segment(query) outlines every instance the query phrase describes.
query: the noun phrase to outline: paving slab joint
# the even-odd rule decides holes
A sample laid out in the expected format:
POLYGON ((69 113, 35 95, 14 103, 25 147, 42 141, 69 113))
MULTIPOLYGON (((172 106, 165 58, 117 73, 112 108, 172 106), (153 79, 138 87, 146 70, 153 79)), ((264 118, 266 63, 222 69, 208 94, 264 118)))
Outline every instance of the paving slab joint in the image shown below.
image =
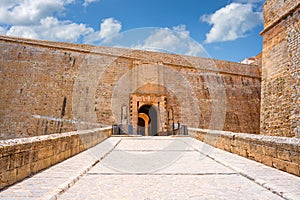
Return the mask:
POLYGON ((266 181, 260 179, 256 179, 255 177, 248 174, 244 172, 241 168, 232 166, 231 164, 217 158, 212 156, 203 154, 199 149, 185 142, 185 143, 189 145, 198 152, 203 155, 228 168, 236 172, 240 175, 244 177, 258 185, 268 190, 286 200, 290 200, 294 198, 287 198, 284 192, 277 191, 275 186, 274 186, 266 181))
POLYGON ((60 195, 65 192, 70 188, 84 175, 88 173, 91 169, 93 167, 107 156, 116 148, 121 141, 120 139, 111 149, 98 159, 93 162, 84 169, 79 173, 63 183, 63 184, 60 185, 57 190, 55 190, 53 194, 46 196, 48 197, 43 198, 43 200, 57 200, 59 195, 60 195))

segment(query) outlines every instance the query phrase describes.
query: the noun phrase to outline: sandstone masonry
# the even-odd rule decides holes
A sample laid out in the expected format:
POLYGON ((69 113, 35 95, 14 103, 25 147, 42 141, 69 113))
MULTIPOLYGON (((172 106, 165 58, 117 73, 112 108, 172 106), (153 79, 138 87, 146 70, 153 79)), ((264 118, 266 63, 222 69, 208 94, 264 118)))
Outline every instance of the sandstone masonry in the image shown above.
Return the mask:
MULTIPOLYGON (((133 130, 138 130, 138 124, 146 125, 150 120, 145 113, 150 106, 154 107, 161 128, 156 130, 168 134, 173 123, 188 125, 190 135, 209 144, 299 176, 300 98, 300 54, 299 49, 300 35, 299 30, 300 0, 267 0, 264 5, 264 20, 262 61, 258 59, 255 65, 248 65, 211 59, 134 50, 33 40, 0 35, 0 189, 63 160, 100 142, 111 134, 111 128, 100 128, 111 124, 133 125, 133 130), (262 75, 260 64, 262 62, 262 75), (143 114, 140 110, 146 110, 143 114)), ((149 129, 145 134, 154 131, 149 129)))
POLYGON ((99 143, 111 135, 111 127, 106 128, 101 128, 89 130, 47 135, 41 136, 0 141, 0 189, 12 184, 40 171, 60 162, 85 150, 99 143))
POLYGON ((262 33, 263 39, 263 43, 262 78, 262 85, 261 120, 261 134, 294 137, 300 137, 300 73, 299 69, 300 63, 300 51, 299 47, 300 41, 300 0, 267 0, 264 5, 264 29, 262 33))
MULTIPOLYGON (((1 108, 0 127, 0 134, 2 139, 26 137, 93 128, 119 123, 123 120, 125 124, 133 124, 135 131, 138 115, 131 109, 135 106, 130 98, 130 94, 154 96, 164 96, 160 102, 156 102, 157 109, 164 110, 159 122, 164 131, 169 130, 173 122, 195 127, 233 131, 238 132, 259 133, 260 87, 260 67, 256 65, 250 65, 210 59, 143 51, 52 42, 0 36, 0 71, 0 104, 1 108), (121 118, 121 108, 124 116, 121 118)), ((152 104, 144 100, 144 104, 152 104)))
POLYGON ((189 134, 194 137, 206 143, 216 147, 227 151, 256 161, 275 168, 295 175, 300 176, 300 144, 298 138, 283 137, 275 136, 258 135, 243 133, 237 133, 222 131, 199 129, 189 128, 189 134))

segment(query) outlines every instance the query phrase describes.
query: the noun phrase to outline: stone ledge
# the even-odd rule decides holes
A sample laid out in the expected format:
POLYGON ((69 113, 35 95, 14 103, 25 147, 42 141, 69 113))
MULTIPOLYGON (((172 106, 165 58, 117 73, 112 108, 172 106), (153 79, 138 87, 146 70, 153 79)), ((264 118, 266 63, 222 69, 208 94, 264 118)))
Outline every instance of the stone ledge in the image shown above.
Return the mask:
POLYGON ((70 137, 74 135, 82 135, 95 132, 96 131, 106 130, 110 130, 111 128, 112 127, 107 127, 105 128, 97 128, 88 130, 84 130, 68 132, 57 134, 44 135, 31 137, 23 138, 10 139, 4 140, 0 140, 0 147, 5 146, 10 146, 15 145, 24 144, 42 141, 60 138, 65 137, 70 137))
POLYGON ((0 141, 0 189, 10 185, 27 177, 51 166, 58 163, 83 151, 99 143, 111 135, 111 126, 106 128, 98 128, 89 130, 77 131, 59 134, 46 135, 27 138, 23 138, 4 140, 0 141))
POLYGON ((274 136, 258 135, 243 133, 236 133, 224 131, 192 128, 188 128, 189 135, 197 139, 213 146, 244 157, 260 162, 264 164, 298 176, 300 176, 300 138, 295 138, 282 137, 274 136))
MULTIPOLYGON (((19 37, 2 35, 0 33, 0 42, 20 44, 33 46, 41 48, 53 49, 57 49, 63 51, 70 51, 77 52, 83 54, 94 54, 100 56, 105 56, 119 58, 133 59, 141 61, 152 62, 156 63, 150 58, 154 55, 158 54, 162 56, 171 57, 173 56, 175 59, 174 55, 166 53, 132 49, 126 48, 109 47, 89 45, 87 44, 75 44, 63 42, 46 41, 44 40, 31 39, 19 37), (147 57, 143 57, 144 54, 147 57)), ((162 64, 167 65, 171 65, 178 66, 186 68, 195 68, 195 66, 203 71, 220 73, 239 76, 244 76, 259 79, 261 78, 260 71, 259 73, 260 66, 255 65, 251 65, 245 64, 222 60, 208 58, 183 55, 175 54, 190 62, 189 65, 183 64, 184 63, 179 64, 175 61, 171 61, 163 60, 162 64), (189 66, 193 63, 193 67, 189 66), (235 67, 228 67, 233 66, 235 67)))

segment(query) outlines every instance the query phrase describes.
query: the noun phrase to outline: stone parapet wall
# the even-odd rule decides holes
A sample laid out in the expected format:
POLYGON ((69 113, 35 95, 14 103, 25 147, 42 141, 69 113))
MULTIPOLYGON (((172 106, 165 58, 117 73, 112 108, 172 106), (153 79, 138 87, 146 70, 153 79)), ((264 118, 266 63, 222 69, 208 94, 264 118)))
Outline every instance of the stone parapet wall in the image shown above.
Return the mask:
POLYGON ((33 137, 14 139, 0 141, 0 189, 10 185, 27 177, 49 167, 81 152, 99 143, 111 135, 111 126, 106 128, 102 128, 57 134, 39 136, 33 137))
POLYGON ((190 128, 188 130, 189 135, 197 139, 213 146, 244 157, 260 162, 264 164, 295 175, 300 176, 300 139, 296 138, 291 138, 274 136, 258 135, 249 134, 243 133, 236 133, 223 131, 202 129, 190 128))

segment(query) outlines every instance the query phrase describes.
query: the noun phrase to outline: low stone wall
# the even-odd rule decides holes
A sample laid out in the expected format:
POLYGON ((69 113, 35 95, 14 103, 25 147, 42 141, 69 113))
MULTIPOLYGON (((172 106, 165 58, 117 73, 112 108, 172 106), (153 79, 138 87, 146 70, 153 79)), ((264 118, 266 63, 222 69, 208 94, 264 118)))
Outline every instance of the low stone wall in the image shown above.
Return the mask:
POLYGON ((0 140, 0 189, 1 189, 23 179, 39 171, 49 167, 93 146, 99 143, 111 135, 111 127, 79 131, 77 131, 59 134, 46 135, 33 137, 5 140, 0 140))
POLYGON ((189 135, 197 139, 213 146, 247 158, 260 162, 264 164, 287 172, 295 175, 300 176, 300 138, 294 138, 282 137, 274 136, 258 135, 242 133, 236 133, 224 131, 202 129, 188 128, 189 135))

